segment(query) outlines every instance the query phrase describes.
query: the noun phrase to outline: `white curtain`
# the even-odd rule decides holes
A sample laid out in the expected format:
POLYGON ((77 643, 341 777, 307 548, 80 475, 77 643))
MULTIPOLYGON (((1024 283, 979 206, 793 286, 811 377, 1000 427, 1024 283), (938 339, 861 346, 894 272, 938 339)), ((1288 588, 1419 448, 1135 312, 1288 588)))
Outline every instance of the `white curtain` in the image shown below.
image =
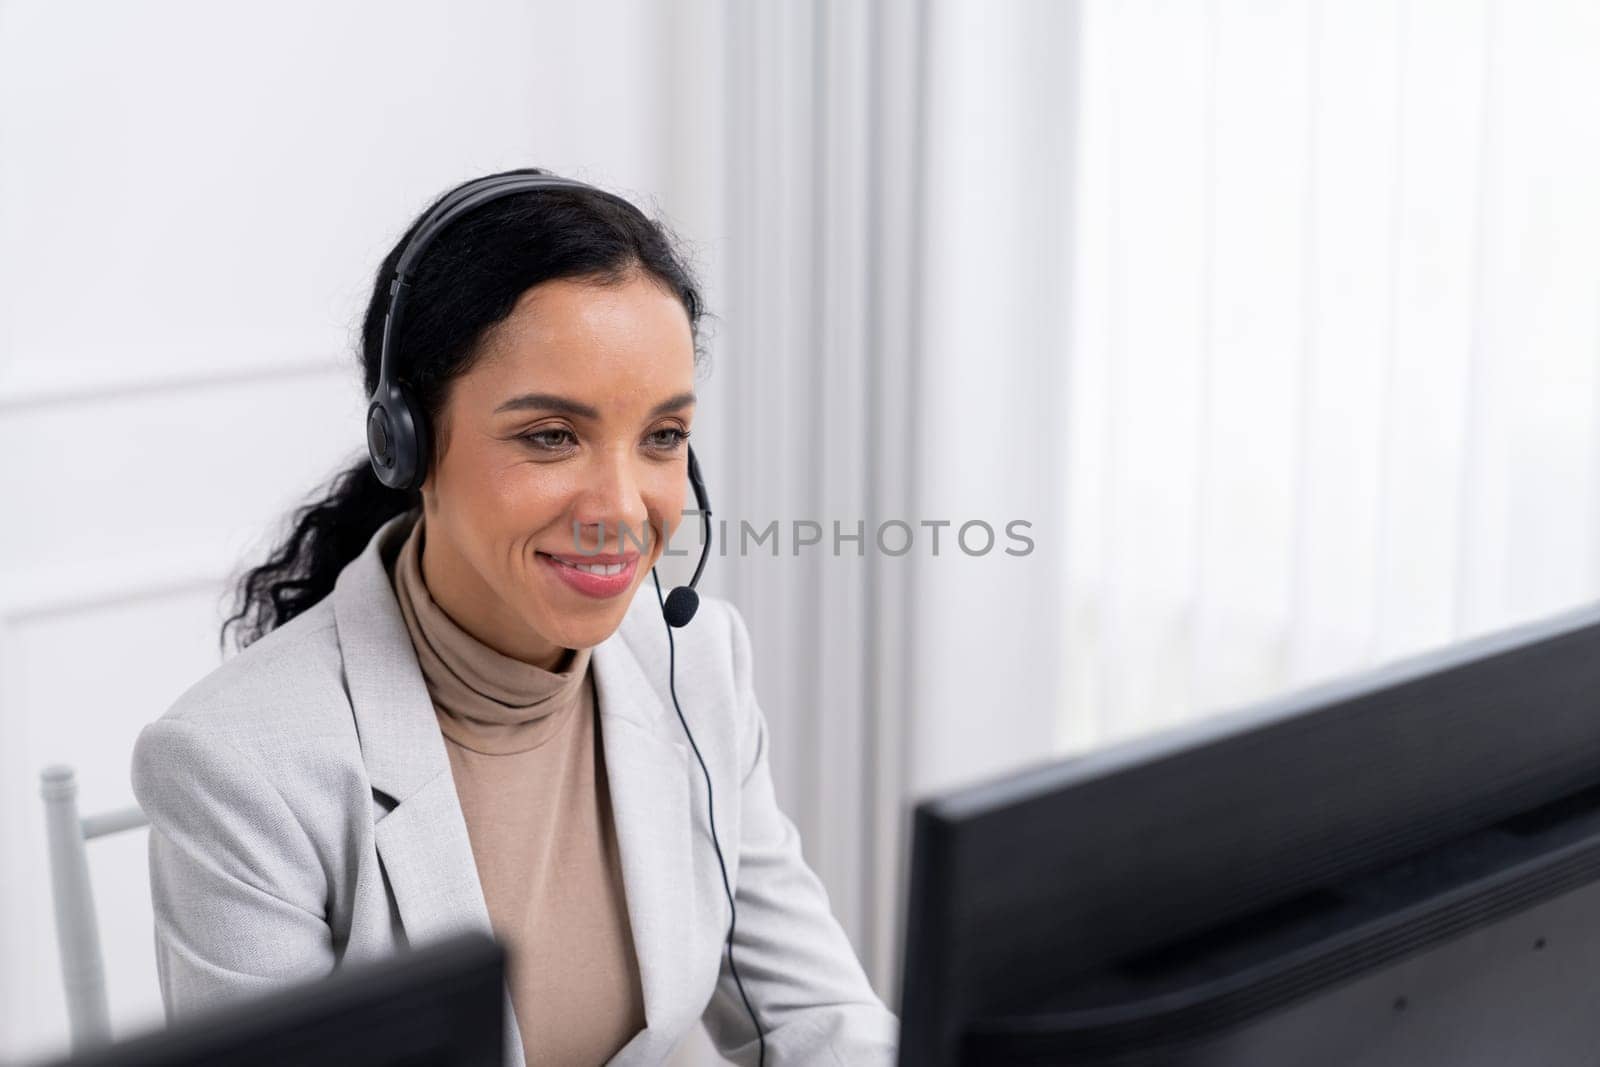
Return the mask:
POLYGON ((1070 402, 1071 455, 1061 479, 1068 498, 1066 744, 1091 745, 1592 600, 1600 586, 1600 421, 1600 122, 1600 7, 1584 0, 1408 0, 1170 3, 1084 3, 1070 402))
POLYGON ((680 142, 693 155, 709 150, 722 165, 715 196, 690 229, 714 233, 720 251, 711 301, 717 320, 708 395, 704 458, 714 511, 728 523, 727 555, 716 558, 706 584, 738 602, 752 629, 761 698, 772 727, 774 774, 784 805, 801 829, 808 859, 829 887, 831 902, 886 995, 893 941, 893 918, 874 889, 894 882, 912 640, 911 568, 872 553, 872 532, 880 521, 908 513, 914 489, 910 439, 916 391, 912 333, 921 289, 914 256, 921 181, 918 83, 924 49, 923 17, 915 5, 838 3, 759 5, 728 3, 705 9, 721 47, 718 66, 696 65, 712 79, 722 122, 680 142), (741 552, 741 523, 761 531, 777 521, 778 543, 741 552), (817 523, 822 544, 795 549, 796 523, 817 523), (865 534, 860 556, 851 540, 859 525, 865 534), (833 554, 835 522, 841 531, 841 554, 833 554))
MULTIPOLYGON (((763 705, 772 723, 775 780, 835 907, 882 995, 894 1005, 909 804, 927 791, 1051 755, 1059 720, 1062 414, 1072 89, 1073 8, 1051 3, 929 5, 902 0, 866 5, 825 0, 808 4, 706 4, 684 26, 683 153, 722 161, 718 177, 670 191, 683 219, 718 248, 711 303, 719 316, 702 433, 714 510, 728 517, 731 542, 706 582, 738 603, 750 623, 763 705), (738 551, 738 520, 759 529, 776 519, 784 536, 779 553, 738 551), (899 556, 879 550, 874 533, 897 521, 912 528, 912 549, 899 556), (795 553, 788 534, 795 519, 819 524, 824 544, 795 553), (1033 551, 1010 557, 1006 525, 1022 521, 1033 551), (960 526, 983 521, 997 534, 990 552, 977 525, 960 548, 960 526), (721 126, 707 121, 695 102, 720 101, 721 126), (863 528, 866 543, 833 545, 834 523, 846 537, 863 528)), ((905 540, 902 532, 884 534, 891 552, 905 540)))
POLYGON ((719 5, 722 199, 706 211, 724 251, 715 387, 728 418, 714 464, 730 516, 952 521, 1028 519, 1036 548, 1028 557, 911 554, 718 559, 719 579, 750 617, 774 730, 779 786, 882 994, 895 997, 907 806, 931 791, 1171 724, 1589 600, 1600 586, 1600 436, 1600 123, 1600 6, 1579 2, 1245 0, 838 4, 719 5))

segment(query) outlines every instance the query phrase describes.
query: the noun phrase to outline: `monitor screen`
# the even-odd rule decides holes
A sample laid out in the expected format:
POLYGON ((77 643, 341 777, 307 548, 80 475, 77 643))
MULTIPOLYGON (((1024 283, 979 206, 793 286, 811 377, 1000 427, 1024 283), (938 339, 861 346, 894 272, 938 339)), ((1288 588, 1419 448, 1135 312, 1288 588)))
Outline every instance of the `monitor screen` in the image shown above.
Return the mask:
POLYGON ((285 1064, 339 1067, 502 1067, 504 1039, 504 949, 485 933, 460 934, 380 960, 346 965, 324 979, 289 987, 177 1021, 166 1029, 83 1053, 60 1063, 57 1067, 197 1067, 220 1064, 232 1067, 280 1067, 285 1064))
POLYGON ((1600 607, 1591 607, 1473 640, 1087 756, 1062 760, 926 801, 915 810, 901 1010, 901 1064, 1353 1064, 1594 1063, 1600 1046, 1600 915, 1600 607))

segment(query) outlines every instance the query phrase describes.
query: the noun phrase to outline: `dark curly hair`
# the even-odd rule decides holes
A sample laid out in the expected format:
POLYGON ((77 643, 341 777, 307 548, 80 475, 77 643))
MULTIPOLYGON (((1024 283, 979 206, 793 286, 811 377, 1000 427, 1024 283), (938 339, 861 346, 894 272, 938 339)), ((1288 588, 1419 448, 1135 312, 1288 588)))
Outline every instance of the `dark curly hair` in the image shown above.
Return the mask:
MULTIPOLYGON (((411 386, 431 425, 437 427, 451 381, 472 368, 486 334, 509 315, 521 295, 533 286, 555 279, 581 279, 615 285, 642 271, 678 297, 690 318, 697 364, 705 356, 701 345, 702 302, 696 282, 667 226, 619 198, 588 188, 555 187, 525 191, 494 200, 443 229, 415 267, 412 288, 392 353, 398 373, 411 386)), ((240 650, 313 606, 330 592, 341 569, 360 554, 378 528, 389 519, 420 505, 420 491, 389 489, 377 479, 363 445, 359 459, 335 475, 289 518, 290 532, 264 563, 246 570, 236 583, 234 612, 222 625, 219 641, 225 653, 231 629, 240 650)), ((396 260, 427 210, 423 211, 386 256, 376 274, 361 333, 361 364, 366 395, 370 396, 378 381, 381 334, 396 260)), ((538 168, 522 168, 501 174, 549 174, 538 168)), ((442 446, 434 434, 435 459, 442 446)), ((351 425, 352 436, 364 427, 351 425)))

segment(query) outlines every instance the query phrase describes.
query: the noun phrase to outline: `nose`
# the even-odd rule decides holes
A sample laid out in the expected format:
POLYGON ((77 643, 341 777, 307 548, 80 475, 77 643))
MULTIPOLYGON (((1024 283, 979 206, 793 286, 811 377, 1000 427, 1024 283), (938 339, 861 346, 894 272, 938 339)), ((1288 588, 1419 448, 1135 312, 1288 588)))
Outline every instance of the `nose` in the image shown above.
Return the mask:
POLYGON ((581 540, 580 549, 589 552, 649 552, 653 538, 649 523, 649 511, 641 490, 643 482, 635 465, 639 461, 631 456, 611 453, 599 457, 586 475, 582 490, 578 495, 572 517, 574 536, 581 540))

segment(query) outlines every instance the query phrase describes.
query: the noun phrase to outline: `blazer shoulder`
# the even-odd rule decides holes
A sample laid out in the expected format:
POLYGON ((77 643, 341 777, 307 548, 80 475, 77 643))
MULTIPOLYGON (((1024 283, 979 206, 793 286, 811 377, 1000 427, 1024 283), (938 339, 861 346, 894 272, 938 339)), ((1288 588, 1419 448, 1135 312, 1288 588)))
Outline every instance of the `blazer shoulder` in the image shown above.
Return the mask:
POLYGON ((289 622, 267 634, 206 674, 176 698, 158 721, 180 721, 192 730, 225 740, 249 756, 280 755, 287 745, 298 748, 300 739, 324 748, 332 736, 356 737, 330 597, 325 598, 289 622))
POLYGON ((698 611, 687 626, 673 630, 669 653, 667 627, 652 587, 648 599, 642 596, 631 605, 619 635, 641 668, 663 711, 659 726, 679 741, 678 706, 693 726, 693 735, 715 775, 741 782, 761 747, 760 736, 764 729, 754 695, 749 644, 742 616, 732 602, 717 596, 702 594, 698 611), (676 701, 669 679, 675 677, 676 701))
MULTIPOLYGON (((691 670, 702 675, 709 673, 726 676, 731 680, 737 670, 748 665, 740 660, 748 657, 748 637, 742 617, 731 601, 715 595, 702 593, 695 616, 687 626, 672 630, 672 653, 680 672, 691 670)), ((668 663, 667 627, 653 583, 647 583, 636 593, 618 633, 643 666, 653 674, 666 671, 668 663)))

